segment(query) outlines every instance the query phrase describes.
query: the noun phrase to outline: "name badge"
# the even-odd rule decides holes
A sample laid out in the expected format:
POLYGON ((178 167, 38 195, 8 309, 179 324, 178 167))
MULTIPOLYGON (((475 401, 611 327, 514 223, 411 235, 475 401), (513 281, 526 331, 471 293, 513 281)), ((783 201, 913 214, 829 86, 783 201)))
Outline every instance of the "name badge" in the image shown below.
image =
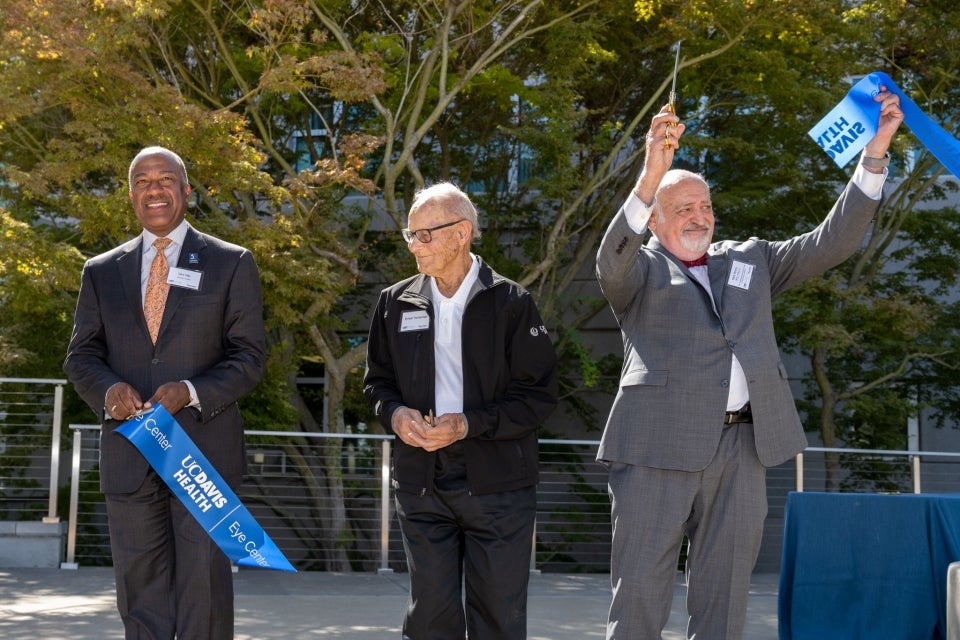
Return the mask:
POLYGON ((727 284, 748 291, 755 266, 750 264, 734 260, 729 278, 727 284))
POLYGON ((185 269, 177 267, 171 267, 168 272, 167 281, 168 285, 195 290, 199 290, 202 278, 202 272, 198 271, 185 269))
POLYGON ((430 325, 430 318, 428 313, 422 309, 417 311, 406 311, 402 313, 400 327, 400 332, 420 331, 428 329, 430 325))

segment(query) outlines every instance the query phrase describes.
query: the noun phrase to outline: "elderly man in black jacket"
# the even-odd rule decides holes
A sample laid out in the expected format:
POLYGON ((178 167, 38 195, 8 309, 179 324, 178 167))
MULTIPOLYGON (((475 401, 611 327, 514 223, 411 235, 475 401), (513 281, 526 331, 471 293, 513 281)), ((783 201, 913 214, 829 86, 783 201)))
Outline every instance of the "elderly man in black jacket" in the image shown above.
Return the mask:
POLYGON ((404 639, 496 638, 503 640, 526 638, 526 601, 538 482, 537 429, 557 405, 557 363, 551 340, 529 292, 495 272, 468 248, 479 235, 476 210, 466 194, 450 183, 441 183, 418 192, 408 215, 408 228, 402 232, 421 272, 382 291, 371 323, 364 389, 381 423, 397 435, 393 461, 396 499, 411 580, 411 596, 403 627, 404 639))

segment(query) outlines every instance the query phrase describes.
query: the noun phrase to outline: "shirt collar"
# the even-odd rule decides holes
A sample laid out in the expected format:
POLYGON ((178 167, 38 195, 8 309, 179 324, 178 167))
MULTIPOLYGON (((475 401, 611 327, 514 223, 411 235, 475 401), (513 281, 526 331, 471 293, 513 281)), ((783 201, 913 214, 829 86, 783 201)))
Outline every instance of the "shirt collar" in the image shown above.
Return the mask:
POLYGON ((454 295, 448 298, 442 295, 436 285, 435 278, 430 278, 432 295, 434 300, 449 300, 455 304, 462 306, 466 304, 470 292, 477 281, 479 276, 479 260, 476 255, 470 252, 471 263, 471 267, 454 295))
MULTIPOLYGON (((188 230, 191 228, 185 218, 179 225, 166 236, 176 245, 182 247, 188 230)), ((143 244, 142 251, 145 254, 153 248, 153 244, 158 236, 144 228, 142 232, 143 244)))

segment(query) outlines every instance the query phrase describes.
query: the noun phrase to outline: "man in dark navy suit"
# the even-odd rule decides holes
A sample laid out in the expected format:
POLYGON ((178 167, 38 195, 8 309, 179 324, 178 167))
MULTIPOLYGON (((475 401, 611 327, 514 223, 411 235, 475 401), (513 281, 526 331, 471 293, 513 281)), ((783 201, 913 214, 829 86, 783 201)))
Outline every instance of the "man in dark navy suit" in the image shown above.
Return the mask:
POLYGON ((100 459, 101 489, 105 492, 119 609, 129 639, 233 639, 233 589, 230 562, 128 440, 113 431, 132 414, 159 404, 170 412, 232 488, 239 486, 245 466, 243 431, 237 400, 256 386, 263 376, 266 356, 260 281, 254 258, 248 250, 194 230, 185 219, 190 188, 185 166, 179 155, 161 147, 146 147, 133 159, 129 169, 130 201, 143 230, 137 237, 112 250, 88 260, 84 267, 73 332, 63 369, 79 394, 102 420, 100 459))

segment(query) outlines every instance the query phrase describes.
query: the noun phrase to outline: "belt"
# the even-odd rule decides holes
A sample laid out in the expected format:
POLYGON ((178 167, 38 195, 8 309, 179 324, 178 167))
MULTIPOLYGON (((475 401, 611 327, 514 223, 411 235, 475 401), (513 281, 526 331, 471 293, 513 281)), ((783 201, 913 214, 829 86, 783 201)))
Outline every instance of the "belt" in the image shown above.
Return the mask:
POLYGON ((724 424, 728 425, 738 423, 752 423, 752 413, 749 401, 742 408, 737 411, 729 411, 725 413, 724 424))

